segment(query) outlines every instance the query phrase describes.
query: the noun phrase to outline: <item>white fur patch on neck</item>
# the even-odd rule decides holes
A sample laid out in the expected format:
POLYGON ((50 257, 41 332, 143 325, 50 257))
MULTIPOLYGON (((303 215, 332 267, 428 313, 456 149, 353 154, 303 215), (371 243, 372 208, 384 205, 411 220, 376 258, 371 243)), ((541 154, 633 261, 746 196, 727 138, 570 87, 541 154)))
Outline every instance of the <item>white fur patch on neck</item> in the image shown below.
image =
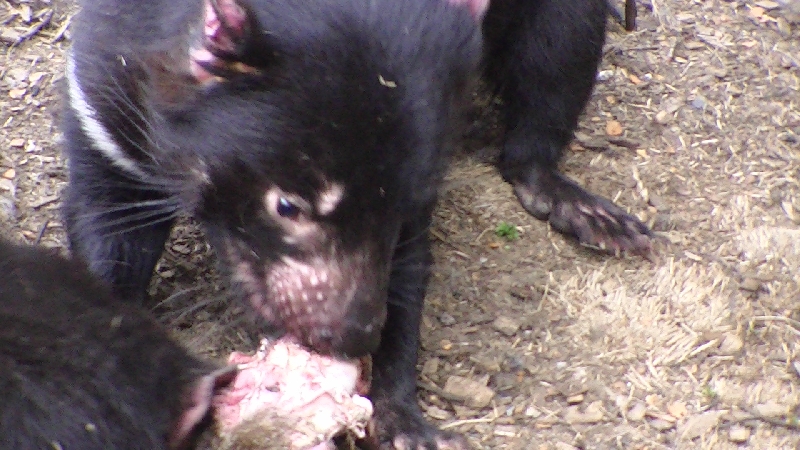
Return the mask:
POLYGON ((116 166, 139 177, 145 177, 144 173, 138 166, 136 161, 125 154, 124 150, 115 142, 106 128, 97 117, 97 111, 89 104, 77 78, 76 69, 74 58, 70 55, 67 62, 67 73, 69 105, 76 114, 81 124, 81 128, 91 143, 91 147, 99 151, 116 166))
POLYGON ((338 183, 332 183, 324 190, 319 194, 316 205, 318 214, 324 216, 333 212, 340 202, 344 194, 344 187, 338 183))

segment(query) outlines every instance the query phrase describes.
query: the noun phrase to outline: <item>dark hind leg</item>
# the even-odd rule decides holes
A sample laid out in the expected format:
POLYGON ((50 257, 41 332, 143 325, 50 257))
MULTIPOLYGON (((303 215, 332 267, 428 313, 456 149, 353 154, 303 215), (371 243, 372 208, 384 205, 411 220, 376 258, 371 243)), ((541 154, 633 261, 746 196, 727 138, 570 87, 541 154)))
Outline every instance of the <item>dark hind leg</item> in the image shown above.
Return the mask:
POLYGON ((506 127, 506 134, 499 166, 503 177, 514 186, 514 190, 523 207, 536 218, 549 221, 556 230, 575 237, 582 243, 599 247, 613 252, 620 251, 646 252, 650 246, 650 230, 636 218, 628 214, 609 200, 592 194, 559 172, 557 166, 593 89, 596 72, 602 53, 608 9, 607 0, 576 0, 568 2, 557 0, 523 1, 492 2, 484 27, 487 44, 487 75, 496 82, 504 102, 506 127))

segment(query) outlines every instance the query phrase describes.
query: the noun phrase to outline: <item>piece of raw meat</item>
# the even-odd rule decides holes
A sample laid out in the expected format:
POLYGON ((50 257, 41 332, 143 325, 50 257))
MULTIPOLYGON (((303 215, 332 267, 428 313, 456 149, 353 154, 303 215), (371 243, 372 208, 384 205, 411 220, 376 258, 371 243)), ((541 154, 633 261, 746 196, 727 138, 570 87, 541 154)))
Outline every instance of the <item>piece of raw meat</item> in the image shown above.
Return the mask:
POLYGON ((372 413, 372 403, 363 395, 368 388, 369 364, 364 360, 343 360, 310 352, 287 338, 275 341, 263 340, 260 348, 254 356, 236 352, 229 356, 229 363, 237 365, 239 372, 231 385, 215 398, 213 404, 219 442, 217 446, 224 449, 243 448, 262 450, 277 448, 325 450, 334 448, 331 440, 337 435, 348 433, 355 438, 363 438, 372 413))

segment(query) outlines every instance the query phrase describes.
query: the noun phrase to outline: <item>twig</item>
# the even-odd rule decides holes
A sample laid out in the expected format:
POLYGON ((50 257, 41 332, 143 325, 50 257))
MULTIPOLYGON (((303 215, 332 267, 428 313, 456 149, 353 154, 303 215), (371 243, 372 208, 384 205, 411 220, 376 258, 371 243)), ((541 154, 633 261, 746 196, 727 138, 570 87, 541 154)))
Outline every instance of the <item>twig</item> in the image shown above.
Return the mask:
POLYGON ((50 41, 51 44, 60 41, 64 36, 70 24, 73 17, 71 14, 69 17, 67 17, 59 28, 54 36, 50 41))
POLYGON ((47 219, 42 225, 35 241, 35 245, 39 245, 48 227, 50 219, 47 219))
POLYGON ((41 31, 42 29, 50 24, 53 14, 53 10, 49 9, 40 17, 40 21, 26 32, 14 39, 6 39, 3 41, 12 46, 16 46, 29 39, 41 31))
POLYGON ((755 321, 764 322, 781 322, 787 325, 787 326, 791 332, 800 337, 800 321, 780 316, 756 316, 751 319, 754 323, 755 321))
POLYGON ((459 426, 468 424, 481 423, 491 423, 495 421, 495 418, 487 417, 482 417, 484 418, 466 419, 460 420, 449 423, 444 425, 438 428, 443 430, 459 426))

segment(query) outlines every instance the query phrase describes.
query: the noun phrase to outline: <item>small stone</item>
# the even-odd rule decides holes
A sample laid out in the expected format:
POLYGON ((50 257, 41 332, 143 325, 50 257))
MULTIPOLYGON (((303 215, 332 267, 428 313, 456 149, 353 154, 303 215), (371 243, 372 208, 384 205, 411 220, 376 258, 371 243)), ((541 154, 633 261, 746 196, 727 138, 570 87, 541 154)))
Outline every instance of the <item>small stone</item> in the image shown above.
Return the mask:
POLYGON ((652 192, 649 196, 648 203, 655 208, 658 212, 662 212, 668 209, 662 197, 652 192))
POLYGON ((32 85, 36 84, 48 73, 44 72, 34 72, 29 75, 28 80, 32 85))
POLYGON ((191 248, 189 245, 185 244, 176 244, 171 248, 176 252, 185 255, 187 255, 191 253, 191 248))
POLYGON ((702 414, 690 417, 679 426, 679 435, 681 440, 689 441, 704 435, 711 431, 718 423, 720 418, 724 413, 721 411, 710 411, 702 414))
POLYGON ((456 319, 451 315, 447 312, 443 313, 439 316, 439 320, 443 325, 448 326, 454 325, 456 323, 456 319))
POLYGON ((573 405, 578 404, 583 402, 585 398, 583 394, 576 394, 578 395, 573 395, 566 398, 567 403, 571 405, 573 405))
POLYGON ((524 416, 532 418, 536 418, 541 417, 542 413, 539 409, 532 405, 529 405, 524 412, 524 416))
POLYGON ((19 99, 23 98, 26 92, 26 89, 11 89, 8 94, 10 98, 15 99, 19 99))
POLYGON ((656 418, 649 421, 649 424, 658 430, 663 432, 672 429, 675 425, 674 423, 663 419, 656 418))
POLYGON ((705 109, 707 103, 705 99, 699 96, 692 100, 691 105, 694 109, 701 110, 705 109))
POLYGON ((439 420, 446 420, 450 418, 451 414, 447 411, 440 408, 434 405, 429 405, 425 410, 425 411, 429 417, 439 420))
POLYGON ((578 447, 562 442, 557 442, 555 445, 555 449, 558 450, 578 450, 578 447))
POLYGON ((7 223, 11 222, 12 220, 16 220, 17 215, 17 211, 16 206, 13 200, 5 196, 0 196, 0 221, 7 223))
POLYGON ((792 27, 790 23, 783 17, 778 17, 776 20, 776 25, 779 32, 782 36, 787 37, 791 36, 792 32, 792 27))
POLYGON ((484 371, 492 373, 500 372, 501 368, 499 363, 497 359, 487 355, 477 354, 469 357, 469 360, 482 368, 484 371))
POLYGON ((159 276, 164 279, 172 279, 175 275, 176 273, 174 269, 168 269, 158 273, 159 276))
POLYGON ((628 420, 636 422, 642 421, 645 416, 647 408, 645 404, 641 401, 637 401, 628 411, 627 416, 628 420))
POLYGON ((760 290, 762 284, 760 280, 753 278, 746 278, 742 280, 740 285, 740 289, 751 292, 756 292, 760 290))
POLYGON ((457 376, 450 376, 445 383, 444 390, 450 396, 463 402, 469 406, 475 408, 483 408, 489 405, 495 394, 493 390, 485 385, 468 378, 457 376))
POLYGON ((5 80, 9 82, 12 86, 18 83, 22 82, 27 78, 29 74, 28 70, 24 68, 10 68, 5 74, 5 80))
POLYGON ((688 415, 688 411, 685 402, 678 401, 670 404, 667 408, 668 413, 676 419, 680 419, 688 415))
POLYGON ((520 327, 519 323, 514 320, 510 318, 501 316, 495 319, 492 323, 493 328, 498 331, 507 336, 513 336, 517 332, 520 327))
POLYGON ((15 170, 13 169, 7 169, 2 175, 2 177, 10 180, 15 178, 15 170))
POLYGON ((727 76, 728 72, 727 69, 723 68, 710 68, 710 73, 719 79, 723 79, 727 76))
POLYGON ((577 406, 572 406, 567 408, 564 414, 564 420, 571 424, 581 424, 596 423, 602 420, 604 416, 602 408, 602 401, 595 401, 586 407, 585 412, 580 412, 577 406))
POLYGON ((788 406, 772 402, 770 403, 760 404, 755 406, 754 410, 760 415, 771 418, 780 417, 787 413, 787 407, 788 406))
POLYGON ((25 139, 21 138, 15 138, 10 141, 10 146, 13 147, 18 148, 22 148, 25 144, 25 139))
POLYGON ((425 361, 421 370, 422 373, 429 376, 434 374, 438 372, 440 362, 439 358, 432 358, 425 361))
POLYGON ((763 0, 754 2, 754 4, 764 9, 765 10, 772 10, 777 8, 780 6, 777 2, 770 0, 763 0))
POLYGON ((667 111, 661 110, 656 114, 655 119, 656 122, 663 125, 669 123, 671 119, 670 115, 667 111))
POLYGON ((612 78, 613 78, 614 72, 613 70, 603 70, 598 72, 597 76, 597 80, 601 82, 606 81, 612 78))
POLYGON ((729 431, 729 438, 732 442, 737 443, 743 443, 749 440, 750 434, 750 430, 746 427, 739 425, 732 425, 729 431))
POLYGON ((720 355, 734 355, 739 353, 743 348, 744 343, 742 339, 737 335, 733 333, 726 333, 723 337, 722 341, 720 344, 718 351, 720 355))

